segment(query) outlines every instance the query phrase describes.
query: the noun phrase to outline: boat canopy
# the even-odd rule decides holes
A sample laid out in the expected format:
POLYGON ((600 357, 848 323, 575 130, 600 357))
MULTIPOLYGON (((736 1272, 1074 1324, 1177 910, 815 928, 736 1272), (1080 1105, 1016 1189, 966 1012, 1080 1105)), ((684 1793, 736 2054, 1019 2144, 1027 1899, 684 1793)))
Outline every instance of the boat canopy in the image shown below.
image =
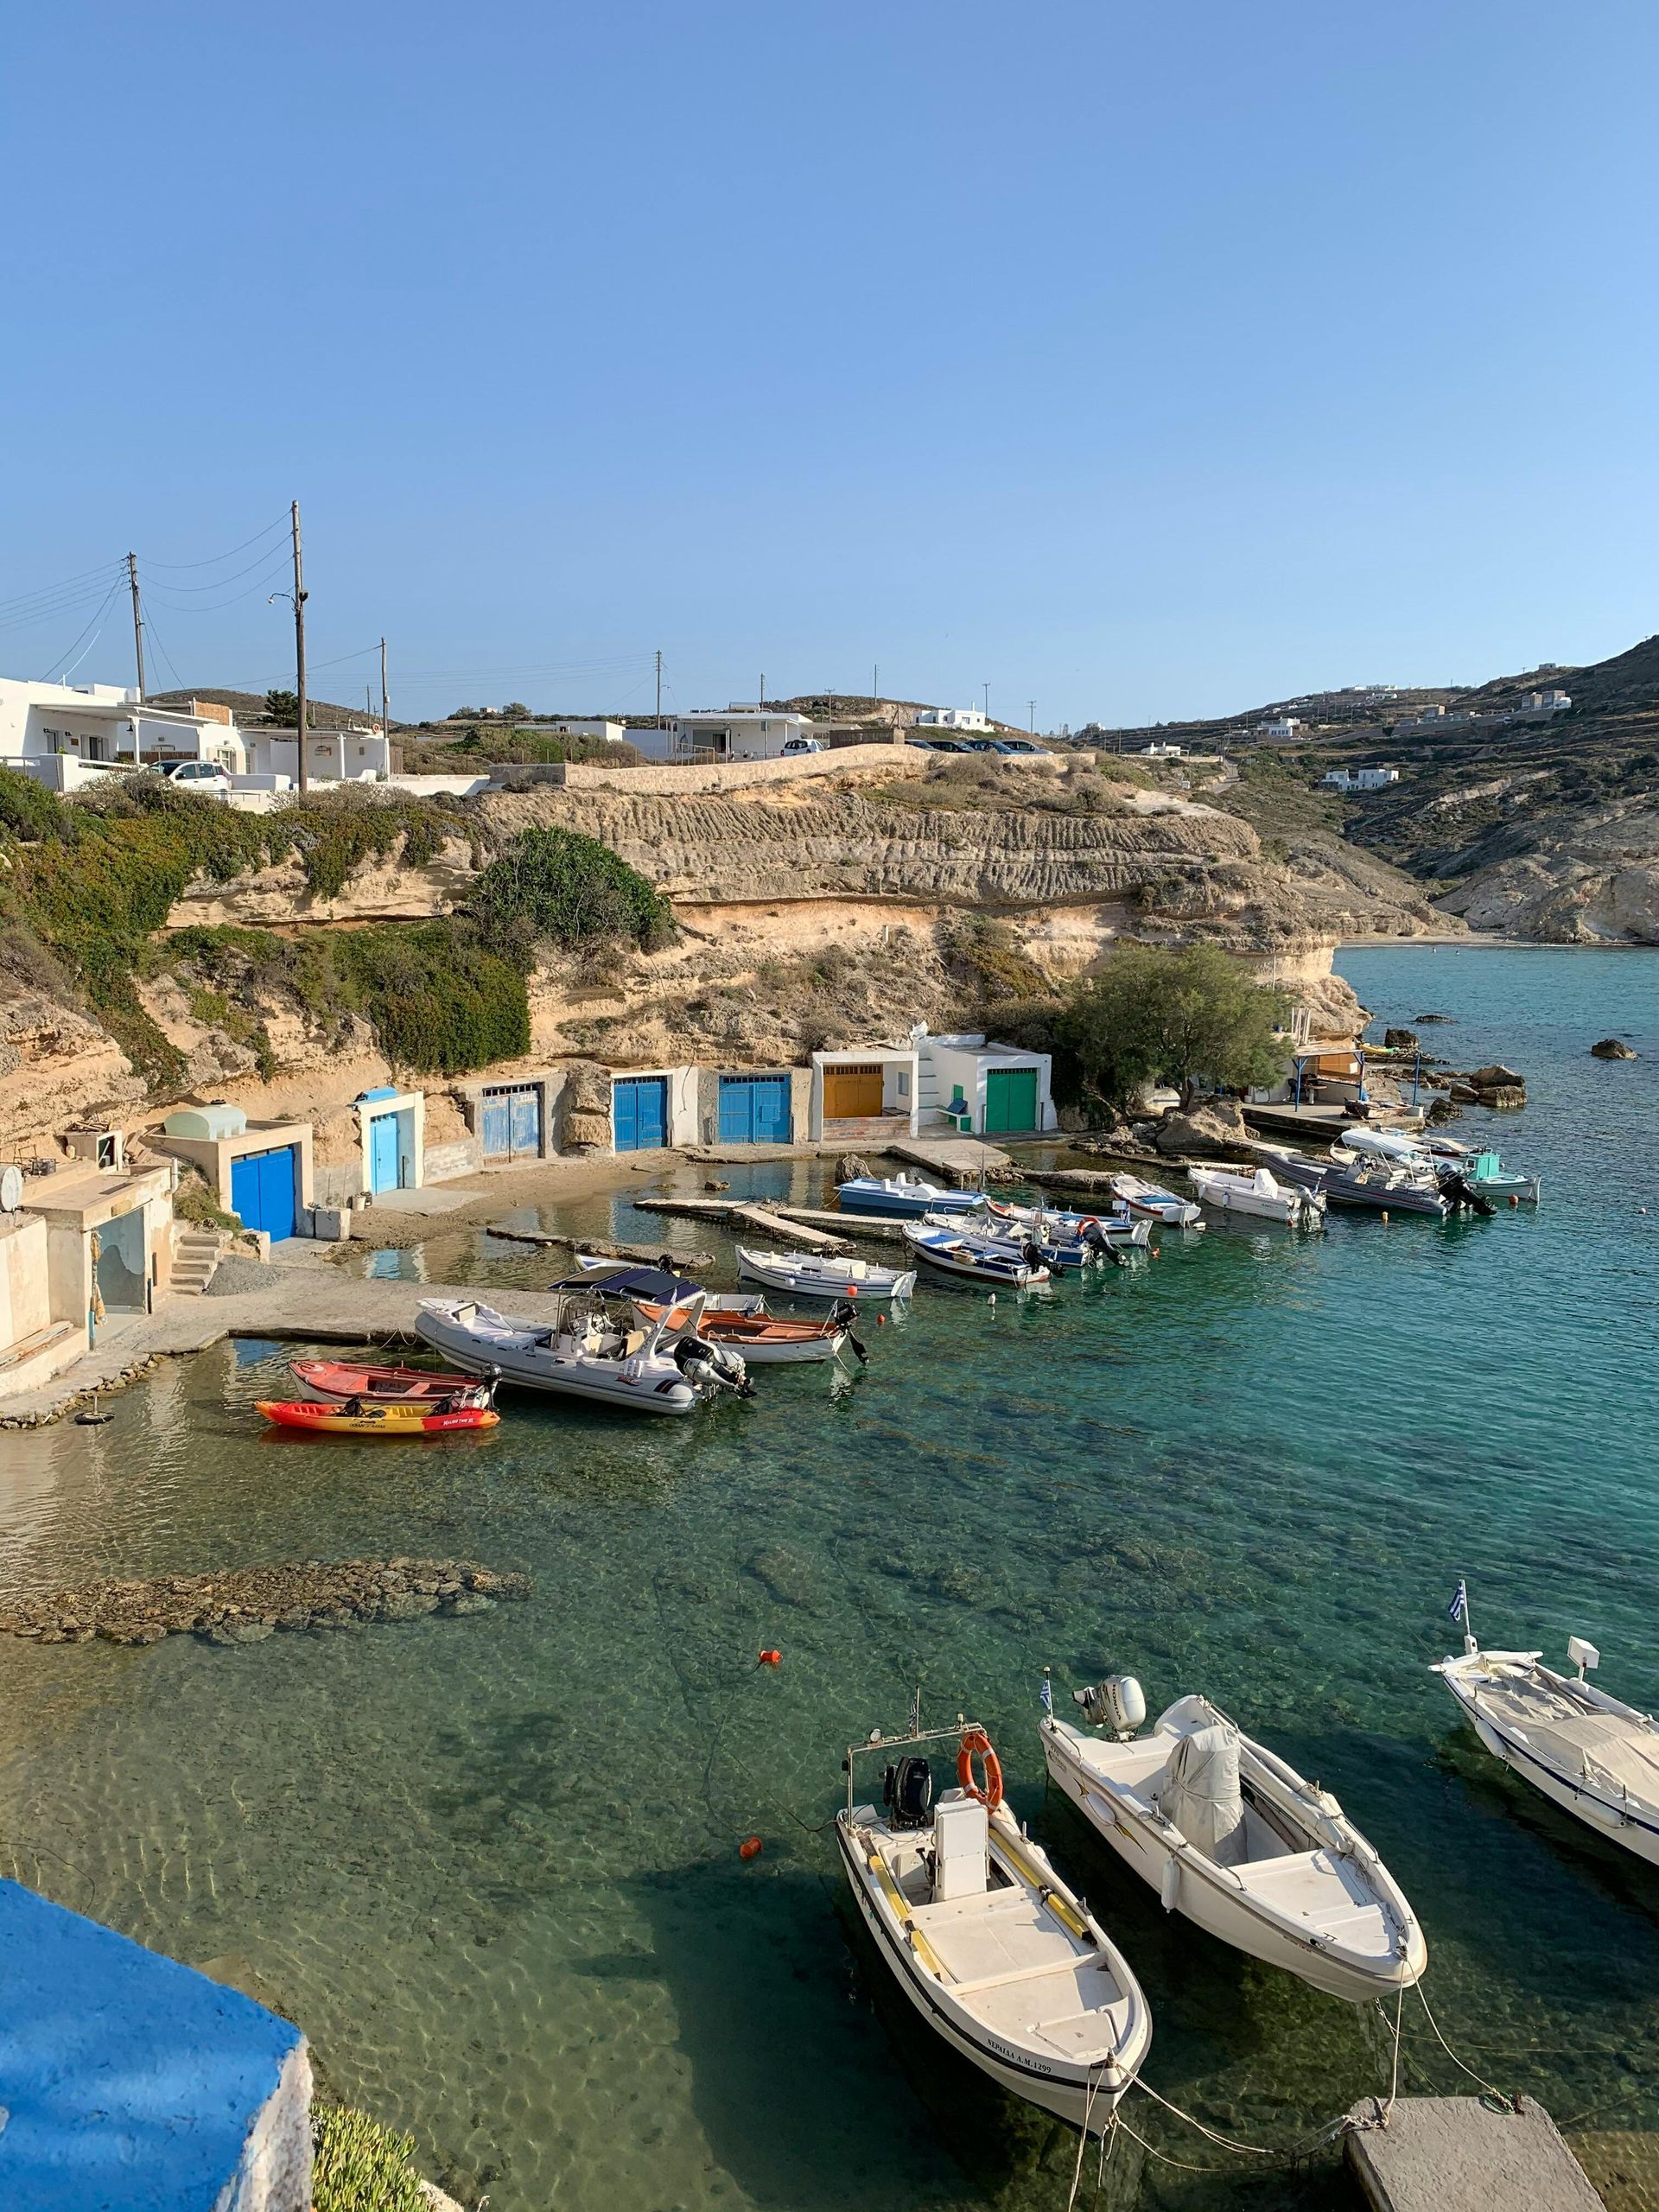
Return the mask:
POLYGON ((620 1263, 613 1268, 594 1268, 548 1284, 550 1292, 596 1291, 639 1301, 674 1306, 702 1293, 702 1286, 655 1268, 620 1263))

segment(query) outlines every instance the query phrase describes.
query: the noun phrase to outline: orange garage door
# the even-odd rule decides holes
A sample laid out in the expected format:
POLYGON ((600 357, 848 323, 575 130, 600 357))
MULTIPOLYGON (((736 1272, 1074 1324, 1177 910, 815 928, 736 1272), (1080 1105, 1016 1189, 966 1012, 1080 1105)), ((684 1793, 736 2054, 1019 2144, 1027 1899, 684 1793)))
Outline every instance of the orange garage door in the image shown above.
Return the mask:
POLYGON ((883 1072, 880 1064, 826 1068, 824 1077, 824 1116, 830 1119, 880 1116, 883 1103, 883 1072))

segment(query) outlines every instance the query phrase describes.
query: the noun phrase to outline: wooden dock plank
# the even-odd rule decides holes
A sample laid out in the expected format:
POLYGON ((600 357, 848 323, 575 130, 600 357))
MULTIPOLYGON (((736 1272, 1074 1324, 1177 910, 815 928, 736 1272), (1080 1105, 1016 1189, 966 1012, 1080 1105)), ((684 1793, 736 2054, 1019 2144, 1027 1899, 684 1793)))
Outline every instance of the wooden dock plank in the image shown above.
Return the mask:
POLYGON ((1543 2106, 1521 2096, 1513 2113, 1495 2112, 1484 2101, 1472 2098, 1402 2098, 1394 2104, 1385 2126, 1377 2125, 1379 2105, 1370 2099, 1349 2114, 1356 2130, 1346 2137, 1346 2155, 1367 2202, 1377 2212, 1602 2212, 1603 2203, 1543 2106))

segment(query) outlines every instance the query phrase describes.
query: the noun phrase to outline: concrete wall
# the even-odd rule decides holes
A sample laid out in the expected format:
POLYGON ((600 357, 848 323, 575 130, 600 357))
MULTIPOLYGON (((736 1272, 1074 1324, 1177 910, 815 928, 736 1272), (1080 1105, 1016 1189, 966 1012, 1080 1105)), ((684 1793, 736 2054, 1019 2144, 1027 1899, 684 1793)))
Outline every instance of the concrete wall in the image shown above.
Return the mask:
POLYGON ((311 2202, 310 2064, 301 2031, 244 1996, 9 1881, 0 1883, 0 2074, 7 2115, 0 2133, 0 2206, 39 2212, 306 2212, 311 2202))
POLYGON ((148 1139, 154 1149, 194 1165, 203 1174, 223 1211, 234 1211, 232 1195, 233 1162, 242 1156, 292 1146, 299 1152, 296 1209, 308 1208, 315 1203, 312 1123, 250 1123, 243 1133, 220 1140, 184 1139, 161 1135, 148 1139))
POLYGON ((143 1240, 147 1276, 157 1287, 165 1287, 171 1274, 172 1179, 173 1169, 148 1169, 130 1175, 66 1173, 41 1181, 30 1190, 31 1210, 43 1218, 47 1229, 49 1296, 52 1319, 85 1326, 95 1277, 90 1236, 110 1222, 138 1209, 143 1213, 143 1240))
POLYGON ((47 1224, 35 1215, 18 1213, 0 1217, 0 1352, 46 1329, 53 1319, 49 1296, 47 1224))

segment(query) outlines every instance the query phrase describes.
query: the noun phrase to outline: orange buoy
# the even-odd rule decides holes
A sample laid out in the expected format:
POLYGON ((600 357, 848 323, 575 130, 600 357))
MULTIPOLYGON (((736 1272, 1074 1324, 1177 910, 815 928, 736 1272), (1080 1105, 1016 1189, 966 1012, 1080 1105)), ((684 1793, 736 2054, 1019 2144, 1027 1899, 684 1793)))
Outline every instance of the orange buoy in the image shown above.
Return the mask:
POLYGON ((887 1313, 881 1313, 877 1315, 877 1326, 884 1326, 887 1325, 888 1317, 887 1313))
POLYGON ((780 1650, 775 1648, 767 1648, 762 1649, 758 1656, 757 1665, 767 1667, 776 1667, 781 1663, 782 1655, 780 1650))
POLYGON ((1517 1208, 1520 1202, 1517 1193, 1510 1193, 1509 1197, 1509 1204, 1511 1209, 1517 1208))
POLYGON ((752 1860, 761 1853, 764 1847, 762 1840, 759 1835, 751 1834, 741 1842, 739 1847, 739 1857, 745 1861, 752 1860))
POLYGON ((993 1812, 1001 1802, 1004 1789, 1000 1762, 987 1734, 981 1728, 966 1730, 961 1739, 957 1764, 958 1786, 993 1812), (974 1761, 976 1755, 983 1764, 984 1779, 982 1786, 975 1779, 974 1761))

